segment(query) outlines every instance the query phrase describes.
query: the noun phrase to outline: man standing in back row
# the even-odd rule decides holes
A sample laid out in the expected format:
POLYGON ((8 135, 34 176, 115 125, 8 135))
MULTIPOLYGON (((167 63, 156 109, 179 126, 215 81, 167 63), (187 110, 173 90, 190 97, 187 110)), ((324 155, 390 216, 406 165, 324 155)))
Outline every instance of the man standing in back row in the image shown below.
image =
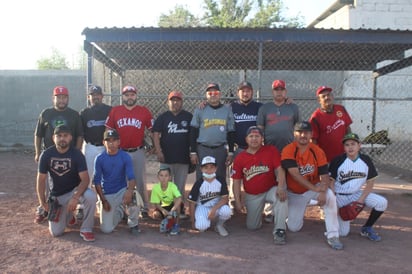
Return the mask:
POLYGON ((287 94, 286 83, 282 80, 275 80, 272 85, 273 102, 265 103, 259 110, 257 120, 257 126, 264 130, 265 144, 269 144, 273 145, 281 152, 286 145, 292 142, 294 138, 293 133, 294 125, 300 120, 300 116, 298 106, 293 103, 287 103, 287 94))
POLYGON ((191 130, 190 134, 191 144, 191 151, 190 155, 192 164, 198 165, 196 179, 202 179, 202 173, 199 164, 200 164, 200 160, 207 156, 213 156, 216 160, 217 172, 217 176, 226 179, 226 167, 230 165, 233 159, 234 143, 235 129, 233 113, 230 107, 221 103, 221 94, 219 85, 211 82, 206 89, 206 93, 207 105, 202 109, 196 107, 191 124, 191 130), (229 147, 227 152, 226 144, 229 147))
POLYGON ((108 116, 106 122, 106 127, 109 129, 116 130, 120 136, 120 148, 125 151, 128 152, 132 159, 134 172, 136 179, 137 188, 144 202, 144 207, 141 212, 142 218, 148 218, 149 201, 146 183, 146 163, 144 145, 145 128, 150 131, 153 125, 153 120, 151 112, 146 107, 137 105, 137 90, 134 86, 128 85, 122 89, 122 95, 123 105, 113 107, 108 116))
POLYGON ((83 153, 85 156, 88 169, 89 177, 92 181, 94 170, 94 163, 96 156, 105 150, 103 142, 103 136, 105 129, 105 122, 108 115, 112 107, 103 103, 103 96, 102 87, 93 85, 89 87, 89 93, 88 98, 90 106, 84 109, 80 113, 80 115, 83 127, 84 135, 84 141, 82 149, 83 153))
MULTIPOLYGON (((169 110, 161 114, 156 120, 153 127, 153 140, 158 160, 160 163, 160 170, 169 168, 172 176, 171 181, 175 183, 183 197, 185 196, 185 187, 189 168, 190 158, 190 125, 193 115, 189 112, 183 109, 183 94, 179 91, 171 91, 168 96, 168 106, 169 110)), ((185 217, 184 208, 184 204, 182 204, 182 209, 180 213, 180 218, 185 217)), ((184 197, 182 201, 184 202, 184 197)))
POLYGON ((332 88, 326 86, 322 86, 317 89, 316 94, 320 107, 313 112, 309 121, 311 124, 313 132, 312 142, 319 145, 325 153, 329 164, 335 157, 344 153, 344 147, 341 141, 346 134, 351 132, 350 126, 353 121, 343 105, 334 104, 334 100, 332 92, 332 88))

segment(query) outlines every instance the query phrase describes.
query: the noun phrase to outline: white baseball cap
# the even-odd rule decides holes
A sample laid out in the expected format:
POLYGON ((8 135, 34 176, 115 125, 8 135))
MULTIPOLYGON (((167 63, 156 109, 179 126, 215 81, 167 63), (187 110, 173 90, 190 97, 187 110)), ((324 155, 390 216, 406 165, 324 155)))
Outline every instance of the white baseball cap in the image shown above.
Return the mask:
POLYGON ((216 165, 216 159, 214 157, 210 156, 207 156, 203 158, 201 164, 201 166, 203 166, 207 164, 212 164, 216 165))

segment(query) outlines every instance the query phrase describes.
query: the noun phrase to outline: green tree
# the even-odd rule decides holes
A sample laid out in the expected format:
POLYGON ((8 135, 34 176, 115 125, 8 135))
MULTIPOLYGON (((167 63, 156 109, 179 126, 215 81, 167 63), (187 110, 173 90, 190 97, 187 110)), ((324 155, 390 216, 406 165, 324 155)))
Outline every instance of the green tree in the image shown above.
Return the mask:
POLYGON ((285 9, 283 2, 280 0, 243 0, 239 2, 238 0, 220 0, 220 4, 215 0, 204 0, 206 11, 204 18, 207 26, 216 27, 273 27, 303 27, 303 18, 298 16, 290 18, 287 18, 281 15, 285 9))
POLYGON ((64 70, 69 69, 65 56, 55 48, 52 48, 52 53, 50 57, 44 57, 40 58, 37 62, 37 68, 40 70, 64 70))
POLYGON ((159 19, 158 26, 161 27, 196 27, 200 26, 200 20, 191 13, 186 8, 181 5, 176 5, 174 9, 169 11, 169 14, 161 14, 159 19))
POLYGON ((207 27, 232 28, 253 27, 257 28, 262 27, 303 27, 303 18, 298 16, 290 18, 287 18, 282 15, 285 10, 282 0, 204 0, 204 14, 202 18, 198 18, 191 13, 184 6, 176 6, 174 10, 170 11, 169 14, 161 14, 158 25, 161 27, 196 27, 200 26, 207 27))

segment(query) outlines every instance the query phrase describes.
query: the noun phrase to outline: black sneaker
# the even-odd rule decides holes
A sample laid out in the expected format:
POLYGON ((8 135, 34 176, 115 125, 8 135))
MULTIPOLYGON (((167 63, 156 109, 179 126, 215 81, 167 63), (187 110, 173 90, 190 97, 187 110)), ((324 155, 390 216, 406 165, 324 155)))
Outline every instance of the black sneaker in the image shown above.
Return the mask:
POLYGON ((274 244, 277 245, 285 245, 286 243, 286 235, 285 230, 281 229, 277 229, 274 235, 274 244))
POLYGON ((135 226, 130 229, 130 231, 133 235, 138 236, 141 232, 141 230, 140 230, 138 225, 135 226))

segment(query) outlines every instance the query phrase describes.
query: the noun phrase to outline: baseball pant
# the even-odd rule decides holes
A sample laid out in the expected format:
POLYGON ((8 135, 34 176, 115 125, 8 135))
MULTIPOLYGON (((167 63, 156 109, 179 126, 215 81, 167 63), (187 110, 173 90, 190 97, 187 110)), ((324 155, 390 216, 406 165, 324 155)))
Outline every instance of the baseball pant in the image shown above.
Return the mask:
MULTIPOLYGON (((204 231, 208 229, 211 225, 211 221, 208 217, 209 212, 212 208, 212 206, 205 206, 201 204, 197 204, 195 211, 195 228, 199 230, 200 231, 204 231)), ((231 215, 231 210, 229 206, 228 205, 224 205, 219 208, 216 212, 215 219, 216 217, 221 224, 222 224, 229 219, 230 219, 231 215)))
MULTIPOLYGON (((230 173, 229 176, 230 177, 229 180, 228 191, 229 189, 229 204, 234 203, 233 183, 233 178, 232 180, 231 175, 233 168, 233 163, 229 168, 230 173)), ((240 152, 244 151, 244 149, 239 147, 235 150, 233 158, 233 162, 234 162, 234 161, 236 157, 240 152)))
POLYGON ((128 219, 127 223, 130 228, 138 225, 138 221, 140 210, 136 205, 127 205, 125 209, 122 204, 125 192, 126 192, 126 188, 124 188, 117 192, 118 193, 104 195, 111 207, 110 211, 105 211, 101 202, 99 202, 100 212, 100 228, 103 233, 111 233, 123 218, 124 214, 128 215, 128 219))
MULTIPOLYGON (((84 215, 80 229, 80 232, 92 232, 94 224, 94 216, 96 207, 96 203, 97 199, 95 192, 88 188, 79 199, 79 203, 84 204, 83 211, 84 215)), ((71 199, 76 189, 74 189, 67 193, 56 197, 59 203, 62 207, 60 217, 58 222, 49 222, 49 230, 52 236, 56 237, 62 235, 68 223, 73 216, 73 212, 68 212, 67 208, 69 200, 71 199)))
POLYGON ((144 203, 144 207, 141 211, 147 211, 149 206, 149 199, 147 190, 146 179, 146 167, 145 150, 142 148, 134 152, 128 152, 132 159, 134 172, 136 181, 137 189, 142 198, 144 203))
POLYGON ((262 225, 262 213, 266 202, 273 205, 275 216, 274 226, 273 233, 275 233, 277 229, 282 229, 286 230, 286 221, 288 214, 288 201, 281 202, 277 197, 276 193, 277 187, 273 187, 267 191, 267 192, 255 195, 246 193, 245 196, 245 205, 247 210, 246 225, 248 229, 254 230, 260 228, 262 225))
MULTIPOLYGON (((216 160, 217 168, 216 175, 221 177, 226 179, 226 167, 227 151, 226 146, 223 145, 216 148, 211 148, 198 144, 197 147, 197 151, 199 162, 201 163, 202 159, 207 156, 211 156, 215 158, 216 160)), ((196 176, 197 180, 202 178, 202 173, 200 169, 200 165, 199 163, 196 169, 196 176)))
MULTIPOLYGON (((303 226, 305 210, 311 199, 316 200, 320 193, 309 190, 302 194, 299 194, 288 192, 288 207, 289 215, 288 213, 287 223, 288 229, 293 232, 299 231, 303 226)), ((322 207, 324 211, 325 217, 326 232, 325 234, 327 238, 338 237, 339 235, 339 227, 337 210, 336 197, 332 190, 328 189, 326 196, 326 204, 322 207)))
POLYGON ((89 187, 91 187, 94 174, 94 163, 96 156, 106 150, 104 146, 97 146, 84 142, 83 141, 82 151, 85 157, 90 181, 89 187))
MULTIPOLYGON (((387 207, 387 199, 380 195, 373 193, 369 193, 365 200, 366 207, 372 208, 378 211, 385 211, 387 207)), ((336 197, 338 208, 342 207, 354 201, 356 201, 363 195, 361 190, 349 195, 341 195, 337 194, 336 197)), ((343 221, 338 213, 339 231, 339 236, 347 236, 350 231, 350 221, 343 221)))
POLYGON ((172 177, 172 182, 174 182, 177 186, 179 190, 182 195, 182 199, 184 199, 185 195, 185 187, 188 174, 189 164, 183 164, 177 163, 173 164, 161 163, 160 166, 161 168, 168 167, 171 169, 172 177))

